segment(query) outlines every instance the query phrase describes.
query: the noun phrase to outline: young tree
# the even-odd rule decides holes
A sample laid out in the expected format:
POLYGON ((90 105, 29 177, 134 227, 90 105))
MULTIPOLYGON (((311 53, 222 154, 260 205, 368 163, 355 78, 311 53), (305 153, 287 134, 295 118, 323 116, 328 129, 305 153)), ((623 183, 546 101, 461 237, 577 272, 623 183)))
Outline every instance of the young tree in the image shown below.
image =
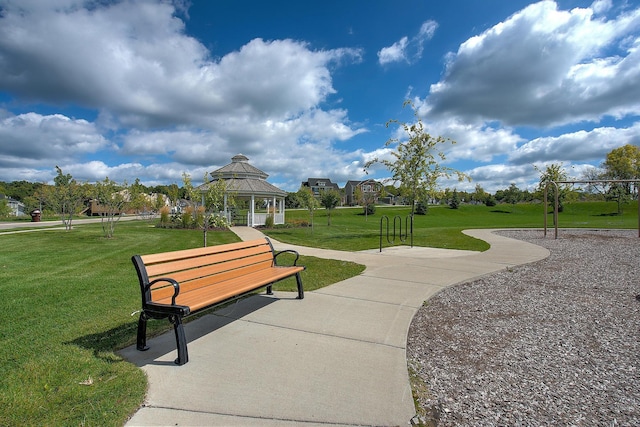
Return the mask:
POLYGON ((185 192, 193 211, 193 222, 203 230, 203 246, 207 247, 207 234, 208 230, 211 226, 223 228, 229 226, 226 216, 221 214, 225 207, 225 196, 227 206, 235 204, 233 196, 229 191, 225 180, 209 178, 209 174, 205 173, 203 179, 203 185, 196 188, 193 187, 190 175, 185 172, 183 175, 183 181, 185 192))
POLYGON ((85 206, 85 202, 88 191, 87 185, 78 183, 70 174, 64 174, 61 168, 56 166, 57 175, 54 179, 54 186, 47 186, 45 192, 46 201, 53 211, 60 215, 62 221, 67 231, 71 230, 73 217, 74 215, 79 213, 85 206))
POLYGON ((168 196, 172 207, 176 207, 178 203, 179 193, 180 190, 177 184, 173 183, 168 187, 167 194, 168 196))
POLYGON ((327 212, 328 224, 326 225, 331 226, 331 211, 339 205, 341 198, 341 196, 339 192, 333 189, 330 190, 322 191, 320 197, 320 203, 326 210, 327 212))
POLYGON ((354 189, 354 196, 355 200, 359 205, 363 207, 363 212, 365 215, 365 221, 368 220, 368 215, 375 212, 375 202, 377 197, 377 193, 373 192, 367 192, 361 190, 363 189, 359 186, 354 189))
POLYGON ((460 204, 460 197, 456 189, 454 189, 450 199, 449 200, 449 207, 452 209, 458 209, 460 204))
POLYGON ((411 101, 406 101, 403 106, 410 105, 413 110, 416 120, 412 125, 396 120, 391 120, 386 123, 387 128, 392 122, 402 127, 408 138, 405 143, 396 138, 391 138, 385 143, 385 147, 395 146, 395 150, 389 151, 394 160, 375 158, 365 164, 365 173, 375 164, 379 163, 383 165, 391 172, 393 181, 399 184, 400 193, 411 203, 411 216, 415 211, 415 205, 417 201, 426 199, 435 192, 437 185, 437 180, 442 177, 450 178, 454 174, 461 180, 470 178, 463 173, 443 165, 439 162, 446 160, 445 155, 438 147, 444 144, 456 144, 453 140, 441 136, 435 137, 427 133, 415 107, 411 101))
POLYGON ((549 203, 553 206, 555 206, 556 192, 557 189, 558 211, 562 212, 564 208, 564 203, 570 190, 570 185, 566 184, 548 185, 552 182, 568 181, 568 175, 563 167, 562 163, 547 165, 544 171, 534 165, 535 170, 540 174, 540 178, 537 190, 543 193, 547 187, 547 191, 549 203))
POLYGON ((307 187, 301 187, 297 193, 297 197, 302 207, 306 208, 309 212, 312 231, 313 233, 313 229, 314 223, 313 224, 314 213, 315 210, 318 206, 318 202, 313 193, 311 189, 307 187))
POLYGON ((115 230, 115 226, 119 221, 122 215, 126 210, 131 198, 129 191, 129 187, 126 182, 121 185, 113 181, 106 177, 103 181, 97 182, 93 187, 93 198, 101 209, 101 220, 104 236, 107 238, 112 238, 115 230))

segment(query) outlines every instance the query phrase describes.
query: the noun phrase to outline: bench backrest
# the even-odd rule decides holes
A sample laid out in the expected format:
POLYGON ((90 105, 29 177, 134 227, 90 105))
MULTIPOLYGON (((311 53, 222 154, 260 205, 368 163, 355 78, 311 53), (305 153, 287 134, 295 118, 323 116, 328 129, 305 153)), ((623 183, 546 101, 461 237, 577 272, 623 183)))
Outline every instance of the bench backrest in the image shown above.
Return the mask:
POLYGON ((139 277, 143 302, 155 301, 172 296, 174 292, 173 286, 166 282, 160 282, 155 286, 145 289, 147 284, 159 278, 171 278, 180 283, 180 293, 186 292, 204 286, 243 276, 249 273, 274 266, 273 248, 268 238, 256 240, 199 248, 154 254, 142 255, 135 255, 132 259, 139 277))

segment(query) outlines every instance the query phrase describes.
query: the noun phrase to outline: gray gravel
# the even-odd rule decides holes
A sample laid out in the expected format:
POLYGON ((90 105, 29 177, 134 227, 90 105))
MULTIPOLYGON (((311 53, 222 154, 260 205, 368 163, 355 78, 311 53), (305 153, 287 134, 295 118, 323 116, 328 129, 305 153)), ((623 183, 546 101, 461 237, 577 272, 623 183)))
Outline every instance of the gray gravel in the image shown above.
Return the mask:
POLYGON ((545 239, 541 231, 505 231, 498 234, 531 242, 550 249, 551 255, 547 259, 528 265, 514 267, 474 281, 448 288, 427 301, 415 316, 409 331, 407 350, 409 367, 418 379, 414 384, 420 395, 418 400, 423 419, 428 425, 448 426, 640 426, 640 302, 636 297, 640 292, 640 242, 637 231, 560 230, 559 240, 554 240, 552 230, 545 239))

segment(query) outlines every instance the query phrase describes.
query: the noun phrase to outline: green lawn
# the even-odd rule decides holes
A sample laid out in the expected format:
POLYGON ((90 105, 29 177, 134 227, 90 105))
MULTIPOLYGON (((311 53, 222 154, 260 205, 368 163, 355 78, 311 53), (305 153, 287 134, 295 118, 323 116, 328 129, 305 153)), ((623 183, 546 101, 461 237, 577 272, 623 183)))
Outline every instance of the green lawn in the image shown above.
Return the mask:
MULTIPOLYGON (((144 372, 117 356, 116 350, 134 343, 140 298, 136 274, 130 259, 131 255, 166 251, 202 246, 202 232, 154 228, 152 221, 119 222, 114 239, 104 239, 100 225, 80 225, 70 232, 51 230, 14 234, 0 233, 0 291, 3 301, 0 317, 0 426, 37 425, 58 426, 81 425, 120 426, 142 403, 147 385, 144 372)), ((427 216, 416 216, 414 227, 414 245, 461 249, 486 250, 486 243, 461 234, 461 230, 468 228, 541 227, 543 222, 542 205, 504 205, 492 207, 466 205, 455 211, 446 207, 432 207, 427 216)), ((364 218, 360 208, 334 209, 330 228, 324 208, 316 211, 314 228, 288 228, 264 230, 279 241, 309 246, 349 250, 373 249, 379 246, 380 218, 387 215, 392 229, 395 216, 405 219, 409 212, 407 208, 378 208, 376 214, 364 218)), ((637 204, 626 206, 624 216, 611 215, 616 211, 615 203, 570 204, 560 216, 560 227, 637 228, 637 204)), ((304 290, 312 290, 359 274, 364 267, 355 264, 302 256, 299 264, 308 266, 303 275, 304 290)), ((237 236, 230 232, 211 232, 208 245, 238 241, 237 236)), ((156 334, 170 328, 167 321, 150 321, 149 334, 156 334)), ((307 210, 286 211, 288 220, 309 219, 307 210)), ((295 290, 295 280, 291 278, 275 287, 281 290, 295 290)))
MULTIPOLYGON (((198 231, 160 229, 145 221, 119 222, 113 239, 103 239, 101 225, 80 225, 70 232, 49 230, 26 233, 0 235, 0 291, 3 301, 0 319, 0 425, 67 426, 73 425, 120 426, 142 403, 147 385, 145 376, 140 369, 122 360, 114 351, 135 342, 137 315, 131 315, 140 309, 140 294, 137 277, 130 257, 137 253, 142 254, 202 246, 202 233, 198 231)), ((301 274, 305 290, 313 290, 361 273, 365 267, 353 263, 302 256, 298 263, 308 268, 301 274)), ((209 232, 209 245, 238 241, 237 236, 230 232, 209 232)), ((168 321, 150 321, 150 335, 170 328, 168 321)), ((275 285, 278 290, 295 290, 295 278, 290 278, 275 285)))
MULTIPOLYGON (((418 215, 414 217, 413 240, 414 246, 422 246, 453 249, 482 250, 488 249, 486 243, 462 234, 462 230, 470 228, 518 228, 543 227, 544 217, 542 204, 519 204, 514 206, 510 205, 499 205, 495 207, 464 205, 455 210, 445 206, 430 207, 427 215, 418 215)), ((395 244, 400 244, 400 222, 404 233, 406 219, 410 212, 408 207, 378 207, 375 214, 365 217, 362 213, 362 208, 352 208, 334 209, 331 214, 331 226, 327 225, 327 214, 325 208, 318 209, 314 214, 314 228, 282 228, 265 230, 265 233, 282 242, 332 249, 359 250, 378 248, 380 244, 381 217, 387 216, 389 225, 389 234, 393 237, 394 220, 397 215, 395 244)), ((617 206, 613 201, 568 204, 559 217, 559 227, 632 228, 638 228, 637 203, 626 205, 623 216, 614 215, 617 206)), ((305 220, 309 222, 309 212, 305 210, 290 210, 286 212, 287 221, 305 220)), ((386 238, 387 220, 382 220, 383 246, 390 246, 386 238)), ((553 216, 548 214, 548 228, 553 233, 553 216)))

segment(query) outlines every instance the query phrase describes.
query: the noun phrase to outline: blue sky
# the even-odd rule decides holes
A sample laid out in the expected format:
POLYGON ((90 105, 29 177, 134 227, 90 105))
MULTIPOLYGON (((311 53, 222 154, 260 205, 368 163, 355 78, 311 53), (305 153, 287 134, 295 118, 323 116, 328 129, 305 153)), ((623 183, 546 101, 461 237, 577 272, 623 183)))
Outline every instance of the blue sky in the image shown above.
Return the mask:
POLYGON ((0 0, 0 181, 52 182, 56 165, 79 180, 93 182, 106 178, 132 183, 137 177, 146 185, 182 183, 182 173, 189 173, 196 184, 209 172, 227 164, 235 154, 242 153, 256 166, 270 175, 268 181, 287 191, 296 191, 305 179, 326 177, 342 185, 348 180, 389 177, 386 169, 374 167, 366 177, 362 167, 369 159, 388 157, 387 139, 402 136, 387 120, 413 121, 413 112, 402 104, 411 99, 430 133, 454 139, 457 144, 442 146, 448 166, 471 175, 471 183, 442 180, 439 186, 471 191, 478 184, 491 193, 513 184, 532 190, 539 179, 535 168, 561 162, 571 177, 580 178, 586 169, 599 166, 609 151, 625 144, 640 144, 640 1, 578 1, 456 0, 442 2, 424 0, 222 1, 160 1, 0 0))

